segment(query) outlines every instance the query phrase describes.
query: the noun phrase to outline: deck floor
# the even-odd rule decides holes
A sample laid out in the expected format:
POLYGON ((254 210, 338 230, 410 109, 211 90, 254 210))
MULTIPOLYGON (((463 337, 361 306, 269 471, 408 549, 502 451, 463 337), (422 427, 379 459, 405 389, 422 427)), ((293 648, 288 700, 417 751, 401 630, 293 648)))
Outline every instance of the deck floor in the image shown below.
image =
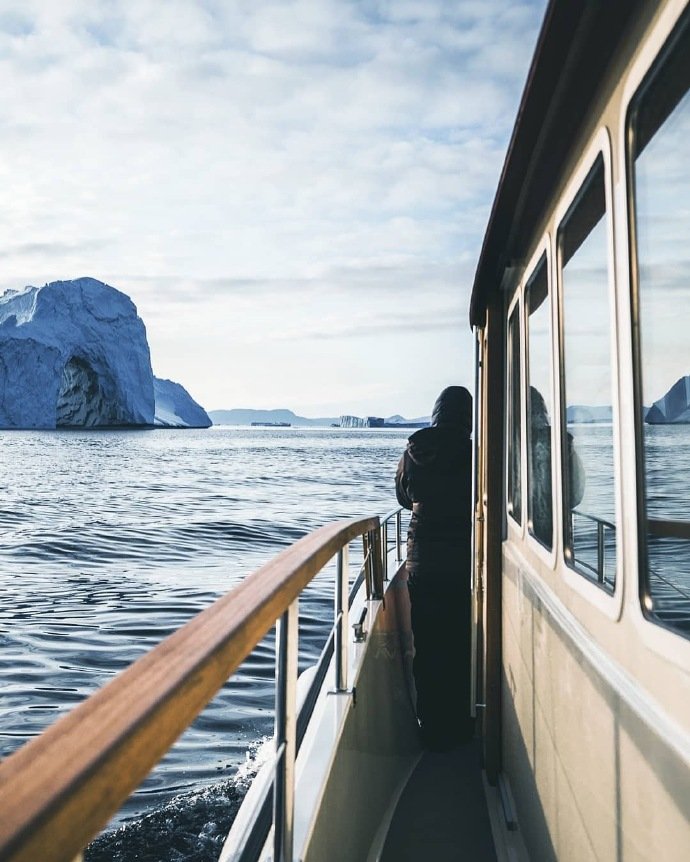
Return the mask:
POLYGON ((425 752, 403 791, 394 815, 380 860, 384 862, 453 862, 463 860, 475 862, 497 862, 481 775, 479 748, 472 744, 447 753, 425 752))

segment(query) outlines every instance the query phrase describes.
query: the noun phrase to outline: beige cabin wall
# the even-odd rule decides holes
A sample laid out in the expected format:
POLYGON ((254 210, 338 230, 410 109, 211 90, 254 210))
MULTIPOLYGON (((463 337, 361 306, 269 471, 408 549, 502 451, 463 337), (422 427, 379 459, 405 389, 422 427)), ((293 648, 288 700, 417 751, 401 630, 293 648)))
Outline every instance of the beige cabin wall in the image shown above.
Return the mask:
POLYGON ((547 604, 535 593, 526 560, 512 548, 505 548, 503 600, 504 694, 503 727, 503 765, 515 799, 521 832, 533 859, 580 862, 585 859, 686 861, 690 839, 690 772, 663 731, 652 727, 584 654, 587 644, 565 632, 547 604))

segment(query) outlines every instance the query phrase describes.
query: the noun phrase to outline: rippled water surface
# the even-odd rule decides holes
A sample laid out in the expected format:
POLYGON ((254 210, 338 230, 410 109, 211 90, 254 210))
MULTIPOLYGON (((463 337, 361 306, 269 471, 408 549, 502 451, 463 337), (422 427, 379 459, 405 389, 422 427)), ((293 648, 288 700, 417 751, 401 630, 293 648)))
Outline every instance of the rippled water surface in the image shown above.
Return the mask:
MULTIPOLYGON (((409 432, 389 430, 215 428, 200 431, 0 432, 2 484, 0 562, 0 755, 6 756, 290 543, 320 525, 342 518, 385 513, 395 506, 393 473, 409 432)), ((274 659, 273 638, 268 636, 128 802, 110 829, 126 824, 88 851, 87 862, 138 860, 203 860, 216 858, 224 835, 244 792, 248 758, 272 732, 274 659)), ((649 506, 654 517, 687 519, 687 471, 678 468, 690 459, 690 440, 686 426, 648 428, 649 506)), ((649 545, 655 601, 668 618, 686 612, 690 587, 687 541, 663 539, 649 545)), ((300 666, 316 661, 332 622, 332 567, 315 580, 300 603, 300 666)), ((579 508, 609 517, 612 454, 599 429, 583 427, 576 436, 588 468, 586 491, 579 508)))
MULTIPOLYGON (((341 518, 384 513, 394 507, 394 471, 409 432, 381 430, 216 429, 192 431, 3 432, 0 567, 0 688, 0 755, 9 754, 283 548, 316 527, 341 518)), ((273 643, 269 636, 202 714, 124 808, 119 818, 136 818, 158 806, 192 807, 215 793, 236 795, 237 786, 225 783, 245 760, 248 749, 272 731, 273 681, 273 643)), ((323 573, 300 604, 300 661, 303 667, 317 658, 330 626, 333 587, 330 572, 323 573)))

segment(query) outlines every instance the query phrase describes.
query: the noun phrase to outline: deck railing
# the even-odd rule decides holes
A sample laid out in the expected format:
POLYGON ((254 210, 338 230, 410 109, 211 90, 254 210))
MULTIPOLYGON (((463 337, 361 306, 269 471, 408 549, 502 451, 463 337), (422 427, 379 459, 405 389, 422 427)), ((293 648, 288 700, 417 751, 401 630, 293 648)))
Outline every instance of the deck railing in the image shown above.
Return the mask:
POLYGON ((385 515, 381 520, 382 561, 384 578, 388 580, 388 553, 391 548, 391 538, 389 534, 389 525, 394 521, 395 531, 392 540, 393 547, 395 548, 395 561, 398 566, 403 561, 402 550, 402 508, 398 507, 385 515))
POLYGON ((348 543, 363 535, 370 554, 365 564, 368 597, 382 596, 388 532, 382 539, 378 516, 329 524, 296 542, 120 674, 115 679, 0 764, 0 861, 5 862, 71 862, 98 832, 278 620, 276 668, 276 770, 274 800, 274 860, 292 859, 297 653, 297 602, 301 591, 337 555, 335 619, 336 690, 347 690, 348 543))
MULTIPOLYGON (((607 542, 607 534, 615 539, 616 529, 614 524, 604 518, 576 509, 572 509, 571 541, 573 546, 570 550, 572 561, 592 575, 599 584, 610 587, 613 581, 607 578, 607 556, 606 552, 607 542), (575 547, 575 517, 583 518, 594 525, 596 532, 596 564, 593 565, 577 552, 581 549, 575 547)), ((590 549, 585 547, 586 551, 590 549)))
MULTIPOLYGON (((596 561, 594 565, 576 553, 576 549, 571 549, 570 556, 572 561, 592 575, 597 582, 607 587, 612 587, 613 581, 607 577, 607 565, 609 558, 607 552, 607 536, 615 539, 616 529, 613 523, 605 519, 580 510, 572 509, 573 523, 571 530, 574 535, 574 522, 575 516, 582 518, 593 524, 596 530, 596 561)), ((673 539, 686 540, 690 539, 690 521, 648 518, 646 522, 648 536, 657 539, 673 539)), ((648 572, 674 594, 687 602, 690 602, 690 592, 654 568, 648 572)), ((683 619, 687 619, 687 611, 682 609, 683 619)), ((584 550, 593 550, 586 546, 584 550)), ((669 612, 666 607, 663 612, 669 612)))
POLYGON ((690 520, 653 519, 649 517, 646 521, 647 537, 647 554, 648 576, 646 586, 647 593, 644 600, 646 609, 661 621, 672 623, 674 627, 686 630, 690 630, 690 592, 683 579, 678 577, 680 572, 686 572, 687 542, 690 538, 690 520), (657 556, 659 549, 657 540, 670 540, 673 548, 671 560, 662 556, 657 556), (684 548, 684 552, 679 553, 680 546, 684 548), (664 572, 660 571, 663 566, 664 572))

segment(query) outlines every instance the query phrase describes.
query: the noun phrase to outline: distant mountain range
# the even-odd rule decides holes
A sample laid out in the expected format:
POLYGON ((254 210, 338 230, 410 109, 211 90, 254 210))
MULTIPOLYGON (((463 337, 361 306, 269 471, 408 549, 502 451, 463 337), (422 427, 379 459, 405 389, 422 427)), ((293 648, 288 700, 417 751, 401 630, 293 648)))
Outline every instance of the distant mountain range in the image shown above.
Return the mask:
POLYGON ((275 409, 267 410, 238 408, 236 409, 208 411, 214 425, 250 425, 254 422, 265 423, 287 423, 294 425, 317 427, 329 426, 339 421, 339 417, 311 418, 302 417, 287 409, 275 409))
POLYGON ((612 406, 598 406, 572 405, 567 407, 566 414, 567 423, 571 424, 609 423, 612 422, 612 406))
MULTIPOLYGON (((301 427, 329 427, 333 426, 354 427, 421 427, 430 424, 430 416, 407 419, 399 414, 384 418, 351 416, 347 415, 315 418, 300 416, 288 409, 276 409, 264 410, 240 409, 214 410, 208 413, 214 425, 249 425, 253 424, 286 425, 301 427)), ((648 408, 642 408, 647 424, 690 424, 690 375, 678 379, 665 395, 648 408)), ((567 409, 566 419, 568 424, 612 423, 612 407, 608 405, 569 405, 567 409)))
MULTIPOLYGON (((214 425, 249 425, 253 423, 270 424, 288 424, 293 426, 310 427, 330 427, 334 425, 339 426, 341 422, 341 416, 312 418, 300 416, 288 409, 276 409, 266 410, 237 408, 226 410, 215 410, 209 411, 209 415, 214 425)), ((398 414, 384 419, 385 426, 396 425, 421 425, 429 424, 431 417, 423 417, 412 419, 406 419, 398 414)))

